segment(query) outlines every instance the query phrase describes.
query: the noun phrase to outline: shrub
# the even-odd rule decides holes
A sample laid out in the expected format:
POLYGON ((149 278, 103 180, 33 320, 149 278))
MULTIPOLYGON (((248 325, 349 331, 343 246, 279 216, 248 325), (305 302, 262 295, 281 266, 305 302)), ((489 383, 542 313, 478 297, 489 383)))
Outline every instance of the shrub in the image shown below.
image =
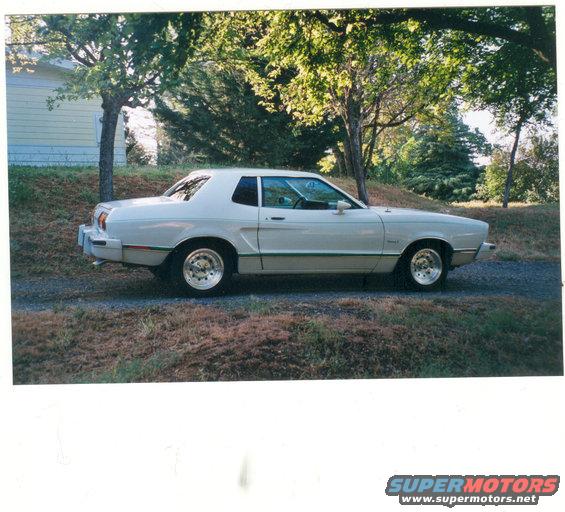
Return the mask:
POLYGON ((35 201, 37 196, 35 190, 20 176, 13 174, 9 174, 9 202, 12 207, 19 206, 35 201))

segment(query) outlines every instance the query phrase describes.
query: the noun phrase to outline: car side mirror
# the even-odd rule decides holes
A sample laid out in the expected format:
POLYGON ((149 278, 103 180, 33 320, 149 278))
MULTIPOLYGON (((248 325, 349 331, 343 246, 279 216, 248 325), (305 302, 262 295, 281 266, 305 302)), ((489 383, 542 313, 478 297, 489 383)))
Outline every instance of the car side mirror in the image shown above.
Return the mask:
POLYGON ((337 208, 336 214, 339 215, 343 215, 345 210, 351 208, 351 204, 345 201, 339 200, 337 201, 336 210, 337 208))

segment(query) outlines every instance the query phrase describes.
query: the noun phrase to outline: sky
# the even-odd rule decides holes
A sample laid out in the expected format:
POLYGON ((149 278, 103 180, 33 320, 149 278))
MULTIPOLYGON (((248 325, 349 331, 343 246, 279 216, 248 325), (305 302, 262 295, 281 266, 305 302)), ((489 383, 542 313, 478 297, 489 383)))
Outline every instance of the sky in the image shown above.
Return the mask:
MULTIPOLYGON (((503 131, 496 127, 492 114, 485 110, 473 110, 471 111, 463 112, 462 117, 464 122, 473 130, 476 128, 482 133, 490 144, 509 145, 511 142, 508 134, 503 133, 503 131)), ((475 159, 475 162, 479 165, 487 165, 490 161, 490 157, 484 156, 480 156, 475 159)))
POLYGON ((505 138, 504 134, 495 126, 493 117, 487 110, 478 110, 474 111, 463 112, 463 121, 472 129, 478 128, 480 132, 484 135, 489 143, 494 144, 492 143, 502 142, 505 138))
POLYGON ((135 138, 140 145, 144 148, 146 153, 151 157, 151 164, 157 164, 157 137, 156 124, 152 113, 147 109, 140 107, 132 108, 124 107, 128 117, 128 126, 133 133, 135 138))

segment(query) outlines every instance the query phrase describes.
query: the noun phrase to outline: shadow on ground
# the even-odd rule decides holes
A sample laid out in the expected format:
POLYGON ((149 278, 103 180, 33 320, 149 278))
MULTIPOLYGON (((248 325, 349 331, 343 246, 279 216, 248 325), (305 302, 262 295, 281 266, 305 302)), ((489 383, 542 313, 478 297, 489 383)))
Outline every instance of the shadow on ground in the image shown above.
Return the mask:
MULTIPOLYGON (((59 305, 71 306, 75 304, 116 307, 138 307, 190 300, 201 303, 244 300, 250 296, 254 296, 266 299, 303 299, 403 295, 421 294, 396 288, 392 276, 333 275, 235 276, 232 284, 222 296, 203 299, 191 299, 184 297, 142 268, 118 278, 98 273, 94 277, 17 279, 12 279, 12 305, 14 309, 43 309, 59 305)), ((442 296, 447 297, 507 295, 538 299, 555 299, 561 296, 560 267, 558 263, 544 262, 480 262, 451 271, 445 287, 441 292, 427 293, 426 296, 442 296)))

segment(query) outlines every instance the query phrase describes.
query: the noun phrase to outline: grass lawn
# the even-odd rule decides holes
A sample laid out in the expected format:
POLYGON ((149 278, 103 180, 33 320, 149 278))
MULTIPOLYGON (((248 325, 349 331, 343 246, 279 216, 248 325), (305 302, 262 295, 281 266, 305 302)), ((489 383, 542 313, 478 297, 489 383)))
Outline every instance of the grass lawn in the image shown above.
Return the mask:
MULTIPOLYGON (((93 272, 89 261, 81 256, 76 247, 76 236, 78 225, 89 221, 98 199, 97 169, 90 168, 11 168, 9 172, 11 266, 12 276, 49 275, 75 275, 93 272)), ((426 198, 402 189, 376 183, 368 183, 372 204, 417 208, 462 215, 487 221, 491 227, 489 240, 497 244, 496 258, 503 259, 559 260, 559 205, 533 205, 517 204, 506 210, 497 205, 480 203, 448 204, 426 198)), ((162 194, 174 181, 190 172, 187 168, 116 168, 115 179, 115 198, 139 197, 162 194)), ((353 180, 335 179, 336 184, 351 192, 356 189, 353 180)), ((106 273, 124 273, 120 267, 115 265, 102 269, 106 273)))
POLYGON ((508 376, 563 375, 560 301, 538 301, 510 298, 438 299, 412 298, 352 299, 294 304, 283 302, 263 302, 251 296, 246 304, 223 309, 193 305, 158 307, 141 310, 114 311, 73 308, 35 313, 13 312, 14 383, 158 382, 175 381, 360 378, 508 376))

